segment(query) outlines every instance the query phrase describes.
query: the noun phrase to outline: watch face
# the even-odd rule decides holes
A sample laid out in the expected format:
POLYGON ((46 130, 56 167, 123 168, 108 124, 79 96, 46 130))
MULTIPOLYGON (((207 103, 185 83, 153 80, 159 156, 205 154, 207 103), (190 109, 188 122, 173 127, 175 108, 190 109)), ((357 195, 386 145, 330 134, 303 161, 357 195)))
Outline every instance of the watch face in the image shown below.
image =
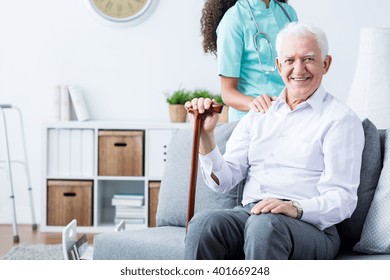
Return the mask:
POLYGON ((88 0, 97 13, 109 20, 121 22, 122 21, 129 21, 134 19, 144 13, 149 6, 152 0, 88 0))

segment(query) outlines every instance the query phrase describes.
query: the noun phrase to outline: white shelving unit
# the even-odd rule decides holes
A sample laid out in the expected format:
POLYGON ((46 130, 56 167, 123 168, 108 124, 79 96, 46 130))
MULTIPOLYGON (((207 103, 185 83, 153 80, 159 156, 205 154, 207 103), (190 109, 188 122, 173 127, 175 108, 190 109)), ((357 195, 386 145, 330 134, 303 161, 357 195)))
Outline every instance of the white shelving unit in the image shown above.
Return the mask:
POLYGON ((172 130, 178 128, 190 127, 189 123, 146 123, 90 121, 84 122, 72 121, 68 122, 61 122, 47 123, 43 125, 43 153, 42 195, 43 207, 41 223, 41 231, 61 232, 65 225, 53 225, 48 222, 48 194, 49 182, 53 180, 72 181, 92 181, 93 185, 91 197, 92 213, 92 224, 87 226, 78 226, 78 232, 95 232, 112 231, 114 227, 115 209, 111 204, 111 199, 115 193, 144 194, 144 211, 145 222, 141 224, 127 224, 126 229, 144 228, 148 226, 148 198, 149 183, 161 180, 165 163, 167 150, 172 130), (99 176, 99 134, 100 130, 125 131, 143 131, 142 147, 143 171, 143 176, 99 176))

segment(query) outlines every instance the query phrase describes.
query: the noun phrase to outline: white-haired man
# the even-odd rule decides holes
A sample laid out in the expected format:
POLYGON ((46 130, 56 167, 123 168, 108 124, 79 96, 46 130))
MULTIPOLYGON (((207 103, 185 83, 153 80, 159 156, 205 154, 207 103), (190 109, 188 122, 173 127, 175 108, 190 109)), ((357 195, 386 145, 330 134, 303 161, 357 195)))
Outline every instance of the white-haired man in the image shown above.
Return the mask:
MULTIPOLYGON (((218 120, 218 114, 208 115, 202 126, 199 152, 203 176, 208 186, 215 191, 224 192, 232 189, 239 181, 245 180, 242 206, 229 210, 217 210, 200 212, 196 214, 189 224, 186 245, 185 258, 191 259, 333 259, 338 253, 340 241, 335 225, 352 215, 357 203, 357 189, 360 178, 361 159, 364 143, 364 133, 360 119, 347 107, 325 91, 321 83, 323 76, 328 72, 332 59, 328 52, 328 45, 326 35, 321 29, 299 23, 290 23, 277 35, 276 48, 278 53, 276 64, 286 86, 278 98, 266 113, 249 112, 237 125, 227 144, 223 157, 215 143, 214 130, 218 120)), ((185 103, 187 109, 194 108, 203 114, 215 101, 201 98, 185 103)))

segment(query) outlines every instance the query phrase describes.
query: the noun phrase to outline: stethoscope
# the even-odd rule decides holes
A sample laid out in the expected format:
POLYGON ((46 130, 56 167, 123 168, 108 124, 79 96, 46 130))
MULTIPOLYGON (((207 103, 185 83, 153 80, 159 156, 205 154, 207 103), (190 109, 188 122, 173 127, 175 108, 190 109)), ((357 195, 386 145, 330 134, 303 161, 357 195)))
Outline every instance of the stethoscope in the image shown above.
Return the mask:
MULTIPOLYGON (((249 0, 246 0, 250 14, 252 20, 256 26, 257 32, 254 36, 253 41, 254 39, 254 44, 257 54, 261 69, 266 73, 274 72, 276 69, 276 65, 269 69, 265 69, 262 62, 262 56, 269 56, 271 61, 275 61, 275 55, 273 50, 271 41, 270 36, 266 33, 261 31, 256 21, 250 5, 249 0), (266 54, 261 54, 259 43, 259 41, 264 38, 265 38, 268 49, 266 54)), ((290 22, 292 22, 292 20, 286 10, 280 2, 276 0, 273 1, 282 9, 282 10, 290 22)))

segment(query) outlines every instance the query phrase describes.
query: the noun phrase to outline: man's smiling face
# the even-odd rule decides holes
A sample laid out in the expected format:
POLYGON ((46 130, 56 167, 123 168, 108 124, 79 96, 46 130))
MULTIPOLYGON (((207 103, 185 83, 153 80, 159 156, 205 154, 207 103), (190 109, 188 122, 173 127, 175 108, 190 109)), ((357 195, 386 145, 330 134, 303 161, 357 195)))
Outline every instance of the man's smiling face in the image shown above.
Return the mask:
POLYGON ((324 60, 321 55, 321 51, 315 38, 314 35, 308 35, 302 36, 290 35, 283 39, 280 53, 276 61, 278 69, 287 88, 286 97, 291 100, 305 100, 313 94, 316 89, 320 86, 323 75, 326 74, 331 63, 331 58, 328 54, 324 60))

